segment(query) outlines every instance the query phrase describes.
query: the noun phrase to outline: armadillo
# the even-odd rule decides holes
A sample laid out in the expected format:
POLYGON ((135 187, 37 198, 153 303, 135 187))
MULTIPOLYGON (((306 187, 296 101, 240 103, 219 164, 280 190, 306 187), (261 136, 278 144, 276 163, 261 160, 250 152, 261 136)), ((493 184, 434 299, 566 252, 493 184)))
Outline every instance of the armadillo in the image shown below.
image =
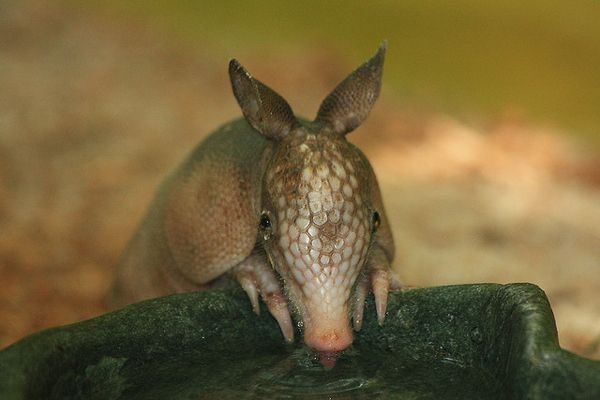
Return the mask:
POLYGON ((383 325, 389 291, 398 284, 390 266, 394 256, 394 243, 375 174, 367 157, 345 137, 365 120, 379 95, 386 46, 384 41, 374 56, 351 73, 324 99, 313 122, 296 117, 287 102, 273 90, 255 78, 234 58, 229 65, 231 85, 244 117, 228 123, 207 137, 161 186, 139 228, 128 244, 118 264, 113 298, 120 305, 173 293, 207 289, 226 279, 239 283, 248 296, 254 312, 259 313, 259 296, 279 325, 284 339, 290 343, 294 338, 294 321, 301 327, 305 344, 322 354, 335 354, 353 343, 352 325, 357 332, 362 326, 365 299, 371 289, 374 293, 378 322, 383 325))

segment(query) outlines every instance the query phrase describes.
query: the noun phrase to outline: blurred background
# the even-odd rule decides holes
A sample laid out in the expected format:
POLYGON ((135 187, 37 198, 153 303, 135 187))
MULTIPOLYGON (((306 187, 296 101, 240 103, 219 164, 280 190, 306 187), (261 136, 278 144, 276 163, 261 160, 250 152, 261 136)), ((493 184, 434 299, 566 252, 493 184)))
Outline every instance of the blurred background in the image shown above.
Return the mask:
POLYGON ((373 54, 382 38, 389 41, 381 98, 365 124, 348 137, 366 152, 378 175, 395 236, 398 255, 394 267, 407 285, 424 286, 479 282, 532 282, 544 288, 554 309, 562 345, 579 354, 600 360, 600 73, 600 4, 596 1, 393 1, 209 2, 177 0, 133 1, 0 1, 0 349, 34 331, 95 316, 107 310, 104 302, 117 258, 146 209, 160 180, 208 133, 240 113, 229 86, 226 63, 235 56, 255 75, 282 94, 298 114, 313 118, 322 98, 349 72, 373 54))

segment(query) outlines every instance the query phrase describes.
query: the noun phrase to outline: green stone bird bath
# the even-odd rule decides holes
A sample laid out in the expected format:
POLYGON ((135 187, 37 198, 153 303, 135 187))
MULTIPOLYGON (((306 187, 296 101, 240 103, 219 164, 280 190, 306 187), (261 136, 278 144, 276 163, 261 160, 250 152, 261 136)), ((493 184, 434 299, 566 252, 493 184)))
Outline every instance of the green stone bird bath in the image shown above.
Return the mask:
POLYGON ((528 284, 479 284, 416 289, 390 294, 386 323, 381 328, 377 323, 372 297, 367 303, 363 328, 355 337, 354 345, 340 357, 333 368, 326 370, 302 343, 298 331, 295 345, 286 345, 276 323, 264 307, 259 317, 253 314, 245 294, 238 288, 175 295, 136 304, 90 320, 33 334, 0 352, 0 396, 3 400, 24 399, 226 399, 230 398, 335 399, 600 399, 600 362, 582 358, 559 348, 553 315, 546 297, 538 287, 528 284))

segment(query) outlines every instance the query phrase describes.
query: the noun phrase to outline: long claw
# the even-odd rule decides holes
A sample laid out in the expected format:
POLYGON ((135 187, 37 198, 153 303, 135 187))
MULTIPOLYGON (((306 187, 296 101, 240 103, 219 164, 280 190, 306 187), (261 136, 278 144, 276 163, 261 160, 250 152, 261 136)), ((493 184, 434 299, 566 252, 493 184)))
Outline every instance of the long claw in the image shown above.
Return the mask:
POLYGON ((243 289, 247 294, 252 305, 253 312, 257 315, 260 315, 260 311, 258 295, 258 290, 255 283, 253 279, 246 275, 242 275, 237 278, 239 283, 243 289))
POLYGON ((353 320, 353 327, 356 332, 360 331, 362 327, 363 321, 363 316, 365 300, 369 290, 369 286, 368 285, 369 281, 366 275, 364 275, 359 278, 360 279, 356 286, 356 290, 354 299, 353 320))
POLYGON ((263 300, 266 304, 270 312, 278 323, 285 339, 288 343, 292 343, 294 339, 294 330, 287 302, 284 296, 280 292, 264 295, 263 296, 263 300))
POLYGON ((371 279, 372 287, 375 299, 378 321, 379 325, 383 325, 387 307, 387 300, 390 283, 390 275, 387 269, 379 268, 374 268, 371 273, 371 279))

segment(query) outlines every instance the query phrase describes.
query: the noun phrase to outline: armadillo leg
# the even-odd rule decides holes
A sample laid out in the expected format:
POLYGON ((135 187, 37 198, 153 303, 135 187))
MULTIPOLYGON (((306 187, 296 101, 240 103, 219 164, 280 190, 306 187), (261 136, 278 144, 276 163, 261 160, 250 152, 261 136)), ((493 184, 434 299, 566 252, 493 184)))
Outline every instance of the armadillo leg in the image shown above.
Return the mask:
POLYGON ((234 278, 242 287, 249 297, 254 313, 259 314, 260 310, 258 299, 259 294, 273 316, 277 321, 284 337, 286 341, 292 342, 294 337, 294 331, 287 301, 283 293, 280 281, 276 273, 270 266, 263 252, 254 252, 239 264, 232 268, 230 272, 234 278))

